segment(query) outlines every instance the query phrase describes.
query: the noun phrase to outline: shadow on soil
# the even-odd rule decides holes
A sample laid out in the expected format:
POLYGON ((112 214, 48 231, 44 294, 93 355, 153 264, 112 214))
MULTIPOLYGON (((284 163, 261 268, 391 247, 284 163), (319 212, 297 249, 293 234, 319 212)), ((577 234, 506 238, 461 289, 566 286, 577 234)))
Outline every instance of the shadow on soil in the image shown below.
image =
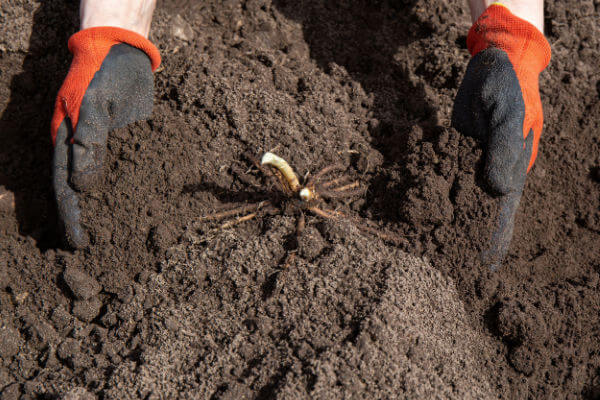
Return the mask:
POLYGON ((384 169, 372 179, 368 196, 369 210, 389 222, 399 222, 398 211, 408 182, 403 167, 412 147, 407 145, 415 124, 435 135, 434 109, 428 104, 424 87, 411 77, 406 65, 396 59, 397 55, 412 42, 432 34, 434 28, 419 22, 412 11, 416 1, 339 1, 333 2, 326 0, 274 0, 273 4, 284 16, 302 23, 304 37, 310 48, 311 56, 325 73, 329 73, 331 62, 344 67, 353 79, 360 83, 365 91, 374 95, 373 116, 375 120, 369 127, 374 146, 384 157, 384 169), (390 174, 394 174, 396 179, 390 179, 390 174))
POLYGON ((52 115, 55 96, 67 72, 71 57, 67 48, 68 37, 76 30, 78 23, 78 5, 73 4, 69 7, 53 2, 42 2, 34 13, 32 33, 29 42, 29 47, 22 66, 22 72, 14 76, 9 85, 11 93, 10 101, 0 117, 0 131, 2 135, 2 145, 0 149, 0 184, 15 194, 15 211, 20 234, 34 239, 42 250, 59 245, 56 230, 56 214, 51 182, 51 166, 53 149, 50 138, 50 120, 52 115))

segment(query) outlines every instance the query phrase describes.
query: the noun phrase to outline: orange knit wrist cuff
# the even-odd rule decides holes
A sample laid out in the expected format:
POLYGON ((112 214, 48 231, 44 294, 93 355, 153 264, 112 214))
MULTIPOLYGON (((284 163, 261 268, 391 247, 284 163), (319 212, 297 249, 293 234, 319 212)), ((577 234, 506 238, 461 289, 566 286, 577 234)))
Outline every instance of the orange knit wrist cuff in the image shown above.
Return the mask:
POLYGON ((86 53, 95 59, 104 59, 108 53, 113 44, 126 43, 143 51, 147 54, 151 61, 152 71, 155 71, 159 66, 161 62, 161 58, 158 49, 147 39, 138 33, 128 30, 116 27, 93 27, 78 32, 71 36, 68 42, 68 47, 71 53, 75 55, 79 53, 86 53))
POLYGON ((542 33, 535 26, 511 13, 508 8, 498 5, 491 5, 478 19, 470 29, 467 39, 467 46, 472 56, 490 47, 495 47, 505 51, 516 70, 522 66, 526 68, 532 73, 538 74, 546 68, 550 61, 551 55, 550 45, 542 33))

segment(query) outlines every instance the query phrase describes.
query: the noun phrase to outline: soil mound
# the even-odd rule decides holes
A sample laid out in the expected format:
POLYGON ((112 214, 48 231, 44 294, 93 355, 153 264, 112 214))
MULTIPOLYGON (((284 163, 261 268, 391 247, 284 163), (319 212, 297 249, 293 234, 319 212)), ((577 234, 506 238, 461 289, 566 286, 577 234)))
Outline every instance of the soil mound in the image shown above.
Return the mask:
MULTIPOLYGON (((112 374, 106 390, 107 398, 211 398, 286 398, 391 398, 435 397, 452 398, 494 398, 487 377, 482 371, 480 356, 485 351, 479 337, 470 325, 453 283, 429 265, 359 233, 356 227, 342 223, 327 223, 323 228, 326 247, 310 261, 299 259, 284 270, 276 267, 273 251, 283 253, 281 238, 293 226, 290 220, 275 219, 274 228, 261 237, 248 239, 233 232, 223 232, 208 240, 196 237, 172 249, 159 274, 149 274, 145 285, 135 284, 131 307, 132 315, 144 313, 143 303, 149 298, 168 297, 143 317, 149 322, 142 330, 139 352, 133 360, 123 360, 112 374)), ((316 229, 311 229, 312 235, 320 235, 316 229)))

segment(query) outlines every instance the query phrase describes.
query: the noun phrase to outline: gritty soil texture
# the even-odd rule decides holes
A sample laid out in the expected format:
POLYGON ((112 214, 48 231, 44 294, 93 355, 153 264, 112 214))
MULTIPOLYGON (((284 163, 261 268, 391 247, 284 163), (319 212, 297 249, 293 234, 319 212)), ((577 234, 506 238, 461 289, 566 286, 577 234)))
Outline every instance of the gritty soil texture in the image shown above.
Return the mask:
POLYGON ((159 2, 150 37, 163 54, 163 64, 155 75, 156 99, 153 117, 110 134, 105 179, 96 190, 81 195, 84 219, 92 245, 74 253, 60 248, 51 183, 49 125, 54 99, 71 61, 65 44, 78 25, 78 1, 0 0, 0 185, 11 191, 0 203, 0 399, 170 399, 493 398, 600 399, 600 132, 600 3, 593 1, 546 1, 546 34, 553 51, 552 62, 540 79, 546 121, 539 157, 528 178, 508 258, 500 272, 492 273, 478 261, 495 221, 497 202, 481 185, 481 145, 450 128, 452 103, 468 60, 466 36, 470 23, 465 3, 427 0, 381 1, 276 0, 159 2), (221 231, 199 219, 205 214, 264 198, 267 182, 248 158, 270 150, 286 158, 302 176, 338 162, 360 178, 366 194, 334 205, 353 217, 336 221, 308 215, 305 232, 295 240, 296 215, 283 211, 221 231), (402 238, 396 244, 358 229, 368 222, 402 238))

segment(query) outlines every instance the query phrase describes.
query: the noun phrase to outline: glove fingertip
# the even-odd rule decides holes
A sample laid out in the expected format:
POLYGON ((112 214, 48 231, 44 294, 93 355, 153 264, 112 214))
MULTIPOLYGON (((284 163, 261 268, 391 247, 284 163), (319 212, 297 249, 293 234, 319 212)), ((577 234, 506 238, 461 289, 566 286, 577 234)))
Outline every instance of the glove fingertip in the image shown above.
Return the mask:
POLYGON ((74 249, 81 249, 85 248, 89 246, 89 238, 87 234, 81 225, 79 223, 72 225, 71 224, 70 229, 66 229, 65 234, 66 243, 70 247, 74 249))
MULTIPOLYGON (((503 195, 513 192, 522 190, 525 182, 528 167, 531 157, 534 139, 533 130, 530 130, 528 136, 518 145, 523 147, 521 151, 517 156, 510 156, 510 148, 513 146, 496 146, 495 151, 489 151, 485 169, 485 174, 488 186, 493 191, 498 194, 503 195)), ((517 147, 517 144, 512 145, 517 147)))
POLYGON ((495 162, 488 160, 485 169, 486 182, 489 188, 496 194, 505 195, 513 191, 514 187, 513 177, 510 169, 495 162))
POLYGON ((57 193, 58 213, 60 223, 59 232, 62 236, 66 245, 70 248, 75 249, 81 249, 89 246, 89 238, 85 230, 80 223, 81 214, 75 192, 64 185, 58 188, 59 193, 57 193))
POLYGON ((65 242, 68 247, 75 249, 81 249, 89 246, 89 239, 87 234, 80 222, 81 218, 81 214, 76 193, 68 186, 67 182, 63 180, 55 187, 58 210, 58 214, 60 222, 60 230, 65 242))
POLYGON ((80 223, 80 210, 77 195, 68 183, 69 169, 69 145, 70 122, 66 117, 58 128, 54 152, 53 163, 53 186, 58 210, 59 224, 59 233, 63 236, 67 246, 74 249, 80 249, 89 246, 89 238, 80 223))

